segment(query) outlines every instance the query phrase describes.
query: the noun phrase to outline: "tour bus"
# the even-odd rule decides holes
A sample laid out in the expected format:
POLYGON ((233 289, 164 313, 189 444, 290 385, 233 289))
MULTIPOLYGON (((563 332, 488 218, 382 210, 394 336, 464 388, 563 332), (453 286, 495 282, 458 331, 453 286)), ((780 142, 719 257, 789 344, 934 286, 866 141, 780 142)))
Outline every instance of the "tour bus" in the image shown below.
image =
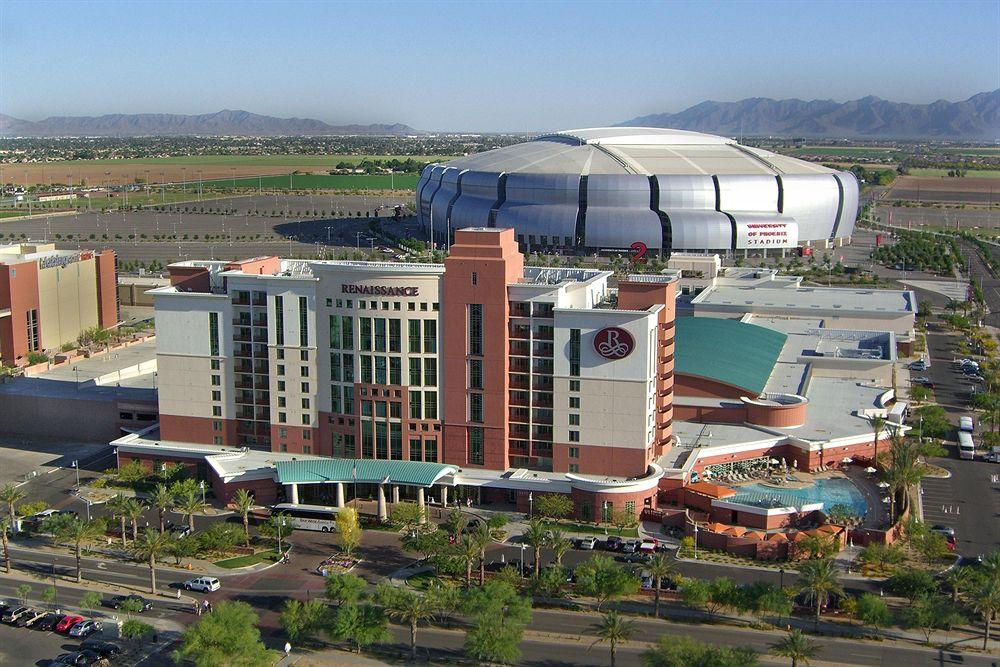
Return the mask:
POLYGON ((335 517, 337 509, 332 507, 286 503, 273 505, 270 509, 272 514, 283 513, 290 517, 295 528, 305 530, 312 530, 326 532, 332 532, 336 530, 335 517))
POLYGON ((960 431, 974 432, 974 425, 973 418, 969 416, 960 417, 959 427, 960 431))
POLYGON ((958 436, 959 454, 959 458, 971 460, 975 458, 975 446, 971 433, 963 430, 959 432, 958 436))

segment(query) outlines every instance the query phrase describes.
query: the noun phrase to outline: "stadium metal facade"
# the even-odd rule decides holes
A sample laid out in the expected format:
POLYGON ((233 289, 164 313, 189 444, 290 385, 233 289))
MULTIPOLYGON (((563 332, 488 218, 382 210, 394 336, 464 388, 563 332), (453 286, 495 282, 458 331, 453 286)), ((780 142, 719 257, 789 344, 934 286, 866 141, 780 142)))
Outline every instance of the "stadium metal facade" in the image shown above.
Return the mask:
POLYGON ((629 249, 638 241, 651 251, 719 251, 835 245, 851 237, 858 209, 858 184, 853 174, 743 145, 725 137, 668 129, 615 127, 563 131, 522 143, 426 167, 417 185, 418 212, 429 236, 442 241, 463 227, 513 227, 522 249, 571 248, 588 251, 629 249))

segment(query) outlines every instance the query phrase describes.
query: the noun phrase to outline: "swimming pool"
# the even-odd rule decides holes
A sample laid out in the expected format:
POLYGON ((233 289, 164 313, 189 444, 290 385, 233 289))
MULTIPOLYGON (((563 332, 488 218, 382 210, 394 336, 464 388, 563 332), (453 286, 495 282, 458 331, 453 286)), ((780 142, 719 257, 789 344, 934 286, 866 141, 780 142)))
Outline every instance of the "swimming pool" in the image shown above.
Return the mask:
POLYGON ((753 484, 736 487, 738 494, 725 499, 725 501, 767 508, 776 507, 800 507, 806 504, 823 503, 823 509, 828 510, 835 505, 842 504, 852 508, 862 518, 867 510, 867 503, 864 497, 850 480, 841 478, 817 479, 811 486, 797 489, 783 489, 761 484, 753 484))

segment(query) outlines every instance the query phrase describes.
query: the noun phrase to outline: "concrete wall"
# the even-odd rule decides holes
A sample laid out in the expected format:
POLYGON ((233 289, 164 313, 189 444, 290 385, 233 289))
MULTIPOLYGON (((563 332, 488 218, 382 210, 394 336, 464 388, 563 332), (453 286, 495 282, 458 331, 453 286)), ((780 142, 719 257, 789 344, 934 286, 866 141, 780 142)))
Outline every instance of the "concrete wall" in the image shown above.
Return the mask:
POLYGON ((81 331, 99 325, 98 289, 96 261, 92 257, 65 265, 38 270, 38 281, 41 345, 43 349, 57 348, 67 342, 75 341, 81 331))
POLYGON ((108 442, 120 436, 118 403, 114 401, 39 397, 32 395, 3 394, 0 398, 0 435, 27 434, 44 437, 65 438, 77 441, 108 442))

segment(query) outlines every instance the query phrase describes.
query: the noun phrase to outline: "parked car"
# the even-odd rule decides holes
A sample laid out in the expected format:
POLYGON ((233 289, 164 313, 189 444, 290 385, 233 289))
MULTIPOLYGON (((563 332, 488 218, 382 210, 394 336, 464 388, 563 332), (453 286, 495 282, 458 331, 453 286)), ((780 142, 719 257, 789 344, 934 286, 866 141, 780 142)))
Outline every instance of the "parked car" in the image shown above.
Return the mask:
POLYGON ((121 646, 112 642, 94 638, 84 640, 80 645, 81 650, 91 651, 105 658, 114 657, 122 652, 121 646))
POLYGON ((83 650, 74 652, 61 654, 54 660, 52 664, 57 665, 62 665, 85 666, 92 665, 104 659, 103 657, 95 652, 87 650, 83 650))
POLYGON ((53 631, 65 615, 54 613, 45 614, 41 619, 36 621, 30 626, 32 629, 44 631, 53 631))
POLYGON ((102 626, 100 622, 89 620, 84 620, 71 627, 68 634, 72 637, 85 638, 96 632, 100 632, 102 630, 102 626))
POLYGON ((927 377, 916 377, 911 379, 911 385, 917 385, 933 389, 934 385, 933 381, 927 377))
POLYGON ((912 370, 921 371, 925 371, 928 367, 926 362, 924 359, 920 359, 911 363, 908 367, 912 370))
POLYGON ((19 607, 14 607, 7 610, 0 615, 0 621, 6 624, 14 625, 20 617, 31 610, 25 606, 17 606, 19 607))
POLYGON ((104 605, 116 609, 120 609, 126 602, 133 601, 137 603, 136 608, 139 612, 148 611, 153 607, 152 603, 141 596, 136 594, 131 594, 127 595, 118 595, 102 602, 104 605))
POLYGON ((578 543, 578 548, 582 550, 593 550, 595 547, 597 542, 596 538, 591 536, 592 537, 585 537, 580 539, 578 543))
POLYGON ((183 584, 183 588, 187 590, 206 592, 213 592, 218 590, 222 587, 219 579, 212 577, 198 577, 185 581, 183 584))
POLYGON ((658 540, 651 538, 644 538, 639 545, 639 551, 651 554, 655 552, 657 548, 658 544, 658 540))
POLYGON ((85 620, 81 615, 69 614, 62 617, 55 627, 56 633, 67 634, 74 625, 85 620))
POLYGON ((45 612, 33 609, 29 609, 29 611, 21 615, 15 622, 16 627, 29 627, 45 616, 45 612))
POLYGON ((627 554, 635 553, 637 551, 639 544, 637 541, 629 540, 622 543, 621 552, 627 554))
POLYGON ((651 559, 652 555, 641 551, 617 557, 619 560, 626 563, 637 564, 645 564, 651 559))
POLYGON ((933 532, 941 534, 948 538, 955 539, 955 531, 953 527, 947 526, 940 524, 935 524, 929 529, 933 532))
POLYGON ((609 551, 620 551, 623 541, 620 537, 616 536, 609 536, 605 541, 605 549, 609 551))

